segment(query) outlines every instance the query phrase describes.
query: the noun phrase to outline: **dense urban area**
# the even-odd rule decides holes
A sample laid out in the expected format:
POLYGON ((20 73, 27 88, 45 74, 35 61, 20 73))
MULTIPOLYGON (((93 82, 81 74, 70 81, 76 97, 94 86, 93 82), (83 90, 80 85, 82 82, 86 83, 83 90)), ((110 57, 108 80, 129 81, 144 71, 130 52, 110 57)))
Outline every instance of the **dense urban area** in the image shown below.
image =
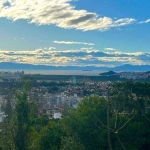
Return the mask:
POLYGON ((45 75, 35 74, 25 74, 24 71, 8 72, 0 71, 0 134, 0 150, 110 150, 150 150, 150 83, 150 72, 122 72, 118 73, 111 71, 102 73, 98 76, 45 75))

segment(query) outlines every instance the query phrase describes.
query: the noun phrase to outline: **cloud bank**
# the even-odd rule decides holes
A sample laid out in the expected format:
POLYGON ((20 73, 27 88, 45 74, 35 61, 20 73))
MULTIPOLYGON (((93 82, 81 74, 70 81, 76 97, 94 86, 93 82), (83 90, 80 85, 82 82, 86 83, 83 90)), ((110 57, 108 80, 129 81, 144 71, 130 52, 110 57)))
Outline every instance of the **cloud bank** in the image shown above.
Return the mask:
POLYGON ((39 64, 57 66, 97 66, 97 67, 101 66, 105 66, 112 67, 125 64, 140 65, 150 65, 150 53, 144 53, 140 52, 134 53, 127 53, 112 51, 105 52, 91 48, 86 48, 66 50, 61 50, 51 47, 49 48, 39 49, 31 51, 25 50, 27 51, 12 51, 0 50, 0 62, 13 62, 20 63, 39 64))
POLYGON ((114 27, 118 27, 128 25, 137 21, 133 18, 127 18, 113 19, 109 17, 105 16, 99 17, 99 15, 95 13, 91 12, 89 12, 86 10, 78 10, 73 6, 69 3, 74 0, 38 0, 40 1, 34 0, 1 0, 0 3, 0 17, 4 17, 10 19, 14 21, 21 19, 26 19, 30 23, 35 23, 39 25, 48 25, 53 24, 59 27, 68 29, 72 28, 85 31, 90 30, 97 30, 104 31, 114 27))

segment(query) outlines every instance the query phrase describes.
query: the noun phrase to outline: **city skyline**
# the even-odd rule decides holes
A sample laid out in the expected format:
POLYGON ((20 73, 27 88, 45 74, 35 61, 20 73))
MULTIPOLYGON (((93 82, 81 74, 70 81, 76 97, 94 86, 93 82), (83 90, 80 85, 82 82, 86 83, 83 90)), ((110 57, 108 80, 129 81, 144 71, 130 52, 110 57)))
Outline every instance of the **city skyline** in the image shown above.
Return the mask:
POLYGON ((51 0, 42 0, 38 2, 35 0, 30 1, 28 0, 4 0, 0 2, 0 62, 8 62, 23 63, 47 65, 58 66, 95 66, 99 67, 104 66, 109 67, 113 67, 125 64, 140 65, 150 65, 150 54, 149 50, 150 48, 149 41, 150 37, 149 33, 150 27, 150 11, 149 13, 150 2, 138 0, 121 0, 123 1, 115 0, 106 0, 102 1, 96 0, 51 0))

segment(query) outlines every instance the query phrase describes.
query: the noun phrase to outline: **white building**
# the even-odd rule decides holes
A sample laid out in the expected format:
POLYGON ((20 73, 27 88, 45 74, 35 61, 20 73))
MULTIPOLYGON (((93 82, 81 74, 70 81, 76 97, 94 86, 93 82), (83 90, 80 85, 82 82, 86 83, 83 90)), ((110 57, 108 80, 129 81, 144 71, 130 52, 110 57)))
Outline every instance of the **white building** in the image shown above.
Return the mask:
POLYGON ((61 119, 62 118, 62 114, 58 112, 59 113, 54 113, 53 116, 54 119, 61 119))

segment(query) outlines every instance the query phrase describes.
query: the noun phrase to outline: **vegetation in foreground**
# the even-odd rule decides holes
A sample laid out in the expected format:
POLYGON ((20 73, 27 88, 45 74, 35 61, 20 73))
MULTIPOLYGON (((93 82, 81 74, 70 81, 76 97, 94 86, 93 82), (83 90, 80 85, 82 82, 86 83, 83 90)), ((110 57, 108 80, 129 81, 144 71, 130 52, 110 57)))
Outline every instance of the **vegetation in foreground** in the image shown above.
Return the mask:
POLYGON ((38 116, 38 114, 35 100, 30 96, 30 89, 25 85, 21 92, 17 92, 16 95, 17 103, 12 107, 8 99, 7 103, 7 107, 5 109, 5 115, 6 113, 5 121, 1 124, 0 149, 3 150, 148 150, 150 146, 150 128, 149 130, 150 122, 150 83, 127 82, 125 83, 119 83, 114 85, 112 89, 108 89, 108 98, 92 97, 88 97, 82 100, 77 109, 70 109, 68 108, 63 111, 63 118, 59 120, 48 119, 48 116, 38 116))

